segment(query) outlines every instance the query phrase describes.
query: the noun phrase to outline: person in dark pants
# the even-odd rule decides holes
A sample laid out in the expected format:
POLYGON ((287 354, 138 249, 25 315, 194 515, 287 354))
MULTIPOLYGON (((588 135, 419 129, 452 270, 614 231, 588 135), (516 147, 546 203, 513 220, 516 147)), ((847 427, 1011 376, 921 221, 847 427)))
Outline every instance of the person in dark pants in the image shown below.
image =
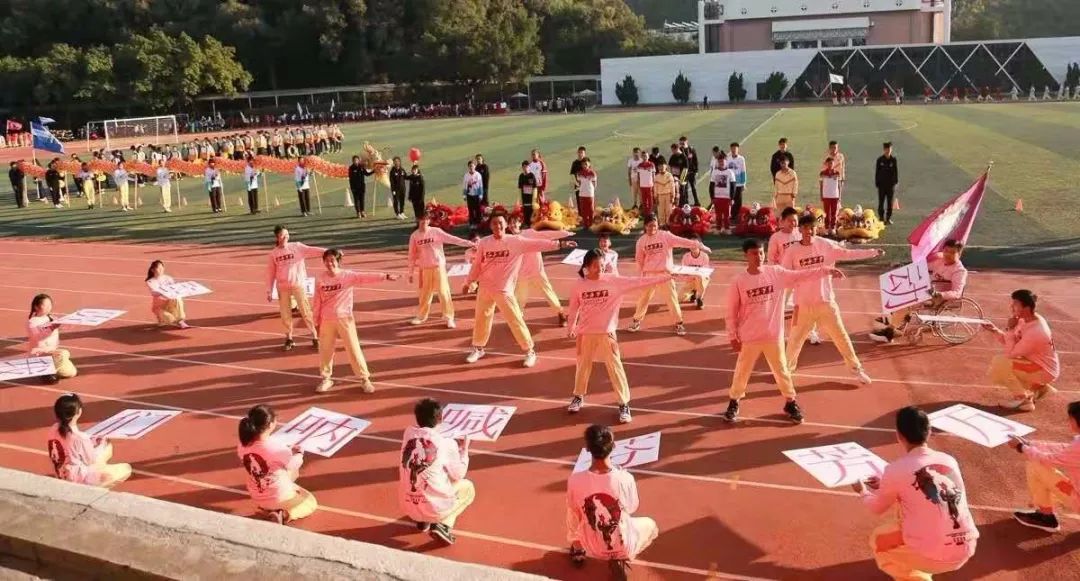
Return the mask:
POLYGON ((571 184, 574 194, 575 208, 581 209, 578 175, 583 168, 583 161, 586 157, 586 148, 583 146, 578 146, 576 159, 572 163, 570 168, 571 184))
POLYGON ((60 191, 61 175, 57 168, 57 161, 53 160, 48 164, 45 176, 45 182, 49 189, 54 207, 58 209, 62 208, 60 191))
POLYGON ((405 220, 406 179, 407 173, 402 166, 401 158, 396 156, 392 159, 392 166, 389 172, 389 178, 393 204, 393 209, 395 216, 398 220, 405 220))
POLYGON ((463 194, 467 202, 470 228, 478 228, 482 219, 482 179, 479 173, 475 171, 475 161, 471 160, 467 162, 467 171, 463 178, 463 194))
POLYGON ((687 136, 682 136, 679 140, 680 148, 687 159, 687 170, 685 183, 683 197, 688 198, 692 195, 694 207, 700 206, 699 200, 696 188, 697 176, 699 169, 699 163, 696 150, 689 144, 687 136))
POLYGON ((294 179, 298 195, 298 201, 301 215, 307 217, 311 215, 310 193, 311 185, 310 181, 311 177, 311 172, 306 166, 306 160, 301 157, 294 171, 294 179))
POLYGON ((482 203, 484 206, 490 205, 489 196, 490 172, 488 165, 485 162, 482 154, 476 154, 475 158, 476 166, 476 170, 481 176, 483 186, 482 203))
POLYGON ((686 182, 688 169, 688 159, 678 143, 670 145, 671 154, 667 162, 669 169, 675 180, 675 195, 674 199, 677 200, 678 206, 681 207, 687 204, 686 182))
POLYGON ((518 186, 521 196, 521 201, 523 213, 523 222, 526 227, 530 227, 532 223, 532 218, 534 199, 534 193, 537 187, 536 176, 528 171, 529 161, 526 160, 521 163, 522 172, 519 176, 518 182, 518 186))
POLYGON ((408 197, 414 212, 414 216, 418 221, 425 212, 425 185, 423 176, 419 165, 413 164, 411 168, 411 173, 405 177, 409 185, 408 192, 408 197))
POLYGON ((781 137, 778 143, 778 150, 772 156, 770 164, 770 172, 774 181, 777 173, 781 170, 782 166, 781 164, 783 159, 787 159, 788 163, 788 168, 794 170, 795 168, 795 159, 792 153, 788 152, 788 139, 785 137, 781 137))
POLYGON ((21 169, 17 160, 10 163, 9 178, 18 208, 24 208, 26 205, 24 198, 25 194, 25 186, 24 182, 25 174, 21 169))
POLYGON ((348 172, 348 176, 349 186, 353 201, 357 219, 366 218, 365 204, 366 190, 365 176, 369 176, 374 174, 374 170, 369 170, 359 156, 352 156, 352 163, 349 167, 348 172))
POLYGON ((875 183, 878 193, 878 217, 887 224, 892 224, 891 215, 892 215, 896 185, 898 184, 898 165, 897 160, 893 155, 892 142, 884 142, 883 147, 883 155, 876 160, 875 183))

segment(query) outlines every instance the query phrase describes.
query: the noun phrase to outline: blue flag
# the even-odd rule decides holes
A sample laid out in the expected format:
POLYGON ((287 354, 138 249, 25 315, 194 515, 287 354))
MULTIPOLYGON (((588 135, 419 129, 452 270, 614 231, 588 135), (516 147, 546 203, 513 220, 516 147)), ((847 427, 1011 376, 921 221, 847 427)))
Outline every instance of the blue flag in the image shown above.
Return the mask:
POLYGON ((53 153, 64 154, 64 146, 45 126, 37 122, 31 122, 31 129, 33 149, 48 151, 53 153))

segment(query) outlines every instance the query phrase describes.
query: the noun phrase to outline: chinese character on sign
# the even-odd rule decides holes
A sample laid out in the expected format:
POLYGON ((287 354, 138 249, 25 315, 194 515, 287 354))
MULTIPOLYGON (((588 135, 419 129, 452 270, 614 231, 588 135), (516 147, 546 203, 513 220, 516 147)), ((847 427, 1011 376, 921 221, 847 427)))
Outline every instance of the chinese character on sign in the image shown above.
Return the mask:
POLYGON ((957 404, 929 415, 933 427, 987 447, 995 447, 1008 441, 1010 434, 1021 436, 1032 433, 1035 429, 1028 426, 988 412, 961 404, 957 404))
POLYGON ((4 360, 0 361, 0 381, 7 381, 56 374, 53 358, 48 356, 4 360))
POLYGON ((835 487, 853 483, 868 477, 878 475, 882 472, 886 464, 883 460, 859 444, 850 442, 839 444, 787 451, 782 452, 827 487, 835 487))
POLYGON ((151 410, 129 409, 121 412, 103 421, 86 431, 88 435, 99 438, 120 439, 139 439, 160 426, 170 419, 179 415, 180 411, 166 410, 151 410))
POLYGON ((370 425, 368 421, 338 413, 313 407, 291 421, 276 432, 273 437, 286 446, 300 446, 303 450, 329 458, 338 451, 370 425))
POLYGON ((502 433, 516 409, 515 407, 505 406, 471 405, 463 404, 448 404, 443 411, 442 422, 439 427, 439 431, 444 435, 455 439, 467 437, 474 440, 483 441, 495 441, 502 433))
MULTIPOLYGON (((610 458, 611 462, 623 468, 629 468, 657 461, 659 457, 661 435, 660 431, 622 440, 616 442, 610 458)), ((591 456, 587 450, 582 449, 572 471, 579 472, 587 470, 591 462, 591 456)))
POLYGON ((60 318, 54 322, 64 325, 93 326, 98 326, 122 315, 127 311, 120 310, 100 309, 92 309, 88 308, 77 311, 60 318))
POLYGON ((918 261, 881 275, 879 283, 881 295, 882 308, 885 313, 891 313, 903 308, 922 303, 930 299, 932 292, 932 285, 926 261, 918 261))

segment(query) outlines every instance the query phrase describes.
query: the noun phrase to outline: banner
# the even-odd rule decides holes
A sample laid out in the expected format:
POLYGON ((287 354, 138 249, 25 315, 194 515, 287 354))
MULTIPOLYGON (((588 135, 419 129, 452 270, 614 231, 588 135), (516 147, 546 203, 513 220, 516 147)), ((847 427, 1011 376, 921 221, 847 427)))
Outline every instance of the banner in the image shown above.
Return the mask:
POLYGON ((912 262, 924 260, 930 255, 941 250, 946 240, 953 239, 966 244, 982 201, 989 173, 988 169, 968 190, 958 195, 931 213, 908 237, 908 241, 912 246, 912 262))
POLYGON ((33 149, 48 151, 54 153, 61 154, 65 153, 63 144, 42 124, 35 122, 31 122, 31 129, 33 149))
POLYGON ((830 73, 829 78, 830 76, 830 84, 844 84, 844 77, 840 75, 830 73))

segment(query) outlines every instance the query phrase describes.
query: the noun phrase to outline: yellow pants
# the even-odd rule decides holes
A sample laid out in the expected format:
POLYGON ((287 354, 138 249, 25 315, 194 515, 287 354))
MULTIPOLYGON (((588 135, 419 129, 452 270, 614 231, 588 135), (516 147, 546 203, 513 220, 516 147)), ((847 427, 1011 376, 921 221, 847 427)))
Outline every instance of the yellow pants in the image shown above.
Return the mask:
POLYGON ((177 323, 186 319, 186 314, 183 299, 178 297, 177 299, 171 299, 155 308, 154 314, 159 324, 164 325, 172 325, 177 323))
POLYGON ((448 527, 453 528, 458 517, 474 502, 476 494, 474 485, 470 480, 462 479, 453 483, 455 494, 455 503, 440 522, 448 527))
POLYGON ((522 316, 521 310, 514 296, 481 288, 477 296, 475 309, 476 315, 472 339, 472 345, 476 347, 482 347, 486 346, 490 338, 495 310, 497 306, 522 351, 533 350, 533 340, 522 316))
POLYGON ((778 340, 774 342, 765 342, 743 343, 739 352, 728 397, 734 400, 740 400, 745 394, 750 376, 759 357, 764 355, 780 391, 787 399, 794 399, 796 395, 782 342, 778 340))
POLYGON ((640 204, 640 200, 641 196, 639 183, 636 180, 631 182, 631 194, 633 203, 633 207, 637 208, 640 204))
POLYGON ((774 194, 774 205, 776 209, 776 215, 778 216, 785 209, 789 207, 794 207, 795 196, 788 194, 774 194))
POLYGON ((418 319, 425 320, 429 317, 433 297, 438 296, 444 319, 453 319, 455 313, 449 284, 445 268, 441 266, 420 269, 419 306, 418 319))
MULTIPOLYGON (((970 556, 956 562, 942 562, 929 559, 917 553, 903 543, 901 523, 894 516, 874 530, 870 537, 870 546, 879 569, 894 579, 900 581, 931 581, 932 575, 955 571, 961 568, 968 560, 970 556)), ((974 552, 974 540, 971 548, 974 552)))
POLYGON ((621 359, 620 349, 615 334, 584 334, 578 336, 576 341, 577 361, 574 396, 583 396, 587 393, 588 385, 594 362, 598 360, 602 361, 606 368, 614 391, 620 404, 627 404, 630 400, 630 393, 627 379, 621 359))
POLYGON ((691 293, 695 294, 698 299, 702 298, 711 281, 711 277, 694 276, 690 276, 683 284, 679 294, 679 298, 688 298, 691 293))
POLYGON ((314 513, 318 506, 316 499, 312 493, 303 488, 298 486, 294 496, 288 500, 271 505, 259 506, 259 508, 265 511, 269 511, 282 510, 286 512, 289 521, 295 521, 309 516, 314 513))
POLYGON ((77 376, 77 370, 70 358, 70 353, 65 349, 58 348, 51 353, 57 376, 65 379, 77 376))
MULTIPOLYGON (((634 321, 642 321, 646 315, 650 302, 657 291, 662 294, 662 298, 666 303, 671 313, 675 323, 681 323, 683 318, 680 305, 677 298, 675 282, 672 280, 648 287, 643 290, 638 302, 636 311, 633 317, 634 321)), ((643 272, 642 276, 655 276, 666 274, 665 272, 643 272)))
POLYGON ((527 279, 519 279, 515 289, 515 297, 519 308, 524 309, 529 301, 530 290, 538 290, 552 308, 558 313, 562 313, 563 311, 559 298, 555 292, 546 274, 542 272, 537 276, 527 279))
POLYGON ((859 369, 861 365, 842 320, 838 305, 834 302, 798 306, 798 315, 792 327, 786 350, 786 358, 791 370, 798 368, 798 358, 809 334, 816 326, 825 332, 837 349, 850 369, 859 369))
POLYGON ((113 452, 113 448, 111 443, 106 443, 101 453, 98 455, 94 469, 98 475, 98 480, 97 485, 106 488, 114 486, 127 480, 132 475, 132 467, 128 463, 109 464, 108 461, 112 458, 113 452))
POLYGON ((657 199, 657 205, 656 212, 658 223, 662 225, 667 224, 672 209, 673 201, 673 197, 669 195, 660 194, 657 199))
POLYGON ((319 337, 320 373, 324 379, 332 378, 334 365, 333 363, 336 346, 336 340, 339 336, 344 343, 350 365, 355 375, 362 379, 369 379, 370 375, 366 361, 358 341, 354 317, 349 317, 327 321, 322 321, 319 337))
POLYGON ((301 319, 314 338, 316 333, 309 302, 302 286, 287 287, 279 286, 278 290, 279 312, 281 321, 286 331, 287 338, 293 338, 294 320, 291 308, 297 308, 301 319))
POLYGON ((161 199, 162 207, 166 210, 171 210, 171 185, 169 186, 160 186, 161 199))
POLYGON ((988 377, 993 384, 1007 388, 1016 398, 1031 396, 1031 391, 1036 387, 1050 383, 1053 379, 1041 367, 1024 358, 1013 359, 999 354, 992 358, 988 372, 988 377))
POLYGON ((1080 509, 1073 495, 1075 491, 1075 486, 1070 479, 1057 469, 1029 460, 1026 464, 1026 474, 1029 493, 1034 506, 1041 509, 1049 509, 1053 510, 1055 506, 1060 506, 1074 510, 1080 509))
POLYGON ((82 190, 83 194, 88 206, 95 206, 95 189, 94 182, 89 179, 84 180, 82 190))
POLYGON ((118 185, 118 188, 120 196, 120 205, 123 207, 129 207, 129 187, 126 181, 118 185))

